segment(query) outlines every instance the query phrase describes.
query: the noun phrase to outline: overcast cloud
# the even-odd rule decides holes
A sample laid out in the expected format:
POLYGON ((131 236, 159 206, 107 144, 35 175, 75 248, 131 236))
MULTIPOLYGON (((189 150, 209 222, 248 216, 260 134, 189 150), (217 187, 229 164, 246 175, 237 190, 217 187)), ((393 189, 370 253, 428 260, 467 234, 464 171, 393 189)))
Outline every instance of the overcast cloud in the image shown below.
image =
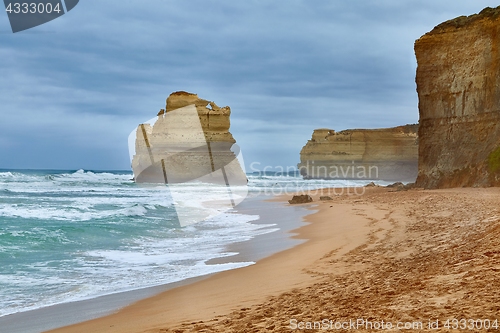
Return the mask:
POLYGON ((333 129, 389 127, 418 122, 418 103, 414 81, 416 65, 413 49, 413 42, 441 22, 458 16, 476 13, 488 6, 495 7, 499 3, 483 0, 470 1, 334 0, 254 0, 240 1, 218 0, 81 0, 77 7, 67 14, 47 24, 12 35, 6 13, 0 15, 0 168, 27 168, 116 170, 130 168, 127 143, 128 134, 140 123, 154 117, 172 91, 185 90, 232 109, 231 130, 243 152, 247 167, 254 161, 263 166, 291 166, 299 163, 299 152, 316 127, 333 129))

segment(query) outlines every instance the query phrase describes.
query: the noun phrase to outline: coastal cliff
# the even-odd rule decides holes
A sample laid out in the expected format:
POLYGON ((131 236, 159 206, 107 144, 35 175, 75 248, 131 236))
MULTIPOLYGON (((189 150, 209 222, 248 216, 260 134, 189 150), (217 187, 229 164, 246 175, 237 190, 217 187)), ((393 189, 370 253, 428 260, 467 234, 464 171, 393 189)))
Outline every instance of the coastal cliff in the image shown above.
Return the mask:
POLYGON ((393 181, 414 181, 417 175, 418 142, 417 131, 419 126, 415 124, 381 129, 355 129, 336 132, 330 129, 318 129, 314 130, 312 137, 302 149, 300 153, 300 161, 298 168, 304 178, 335 179, 379 179, 393 181))
POLYGON ((418 65, 416 75, 420 119, 419 136, 419 166, 417 186, 427 188, 442 188, 472 186, 500 186, 500 7, 485 9, 478 14, 460 17, 440 24, 415 42, 415 52, 418 65))
POLYGON ((236 142, 229 130, 231 109, 227 106, 221 107, 211 101, 201 99, 195 94, 181 91, 172 93, 167 99, 165 109, 161 109, 154 124, 147 123, 139 125, 136 130, 135 153, 132 160, 132 166, 135 181, 139 183, 177 183, 195 180, 236 184, 246 184, 246 177, 238 161, 235 153, 231 149, 236 142), (217 178, 217 171, 221 174, 217 178))

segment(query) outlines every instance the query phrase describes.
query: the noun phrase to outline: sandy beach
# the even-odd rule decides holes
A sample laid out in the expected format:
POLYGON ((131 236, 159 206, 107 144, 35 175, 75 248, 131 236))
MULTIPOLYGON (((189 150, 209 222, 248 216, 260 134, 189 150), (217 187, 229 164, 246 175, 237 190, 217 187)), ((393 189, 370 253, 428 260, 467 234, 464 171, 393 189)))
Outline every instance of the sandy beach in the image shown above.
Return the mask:
POLYGON ((206 279, 170 290, 127 307, 116 313, 105 317, 52 331, 61 332, 272 332, 344 330, 371 331, 382 328, 386 331, 398 331, 405 328, 417 331, 457 331, 467 329, 482 331, 487 324, 494 331, 495 320, 500 320, 500 279, 497 274, 500 270, 500 188, 396 191, 390 188, 368 187, 364 195, 336 195, 330 190, 314 194, 314 205, 317 212, 306 217, 309 224, 296 230, 296 238, 308 240, 301 244, 258 261, 255 265, 216 274, 206 279), (333 200, 320 202, 319 195, 332 195, 333 200))

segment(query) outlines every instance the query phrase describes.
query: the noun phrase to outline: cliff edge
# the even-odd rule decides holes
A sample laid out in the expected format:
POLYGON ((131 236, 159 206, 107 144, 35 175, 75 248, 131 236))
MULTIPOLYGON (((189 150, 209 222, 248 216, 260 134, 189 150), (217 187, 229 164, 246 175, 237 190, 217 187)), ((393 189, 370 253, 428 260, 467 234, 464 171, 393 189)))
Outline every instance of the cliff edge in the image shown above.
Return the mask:
POLYGON ((419 168, 416 186, 427 188, 438 188, 483 186, 500 186, 500 7, 485 9, 478 14, 461 17, 442 23, 416 41, 414 47, 418 65, 416 75, 417 92, 419 99, 419 168))
POLYGON ((381 129, 355 129, 336 132, 330 129, 318 129, 314 130, 312 137, 302 149, 300 153, 300 161, 298 167, 303 177, 307 179, 315 178, 324 179, 377 179, 393 181, 414 181, 417 175, 418 144, 417 131, 419 126, 415 124, 381 129))

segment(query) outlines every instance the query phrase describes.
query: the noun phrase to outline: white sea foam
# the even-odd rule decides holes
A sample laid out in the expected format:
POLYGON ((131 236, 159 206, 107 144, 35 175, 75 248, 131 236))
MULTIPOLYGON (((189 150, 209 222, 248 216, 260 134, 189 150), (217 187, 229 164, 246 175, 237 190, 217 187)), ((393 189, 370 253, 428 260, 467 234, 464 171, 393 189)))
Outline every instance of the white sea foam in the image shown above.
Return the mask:
POLYGON ((104 219, 106 218, 123 216, 124 217, 143 216, 147 213, 147 209, 143 205, 138 205, 114 210, 100 211, 95 210, 91 211, 85 206, 67 207, 62 208, 52 207, 45 207, 41 205, 14 205, 0 204, 0 217, 10 217, 28 219, 50 220, 71 221, 84 221, 104 219))
POLYGON ((216 205, 207 205, 201 202, 208 197, 214 201, 225 199, 227 192, 225 187, 215 187, 204 184, 187 184, 176 189, 176 202, 172 200, 169 188, 163 185, 159 186, 142 187, 132 183, 130 174, 97 173, 80 170, 76 172, 55 174, 6 172, 0 174, 0 248, 4 255, 2 261, 3 273, 0 277, 0 315, 122 291, 178 281, 187 278, 248 265, 252 262, 205 265, 208 259, 232 255, 225 252, 225 246, 233 242, 246 240, 260 234, 277 230, 270 225, 265 226, 248 223, 259 217, 228 212, 216 205), (185 208, 184 212, 206 211, 211 218, 202 223, 184 228, 176 227, 174 206, 185 208))
MULTIPOLYGON (((267 176, 248 175, 249 182, 248 184, 250 192, 271 195, 290 194, 301 191, 306 191, 324 188, 360 187, 365 185, 372 180, 365 180, 361 179, 357 180, 352 180, 334 179, 328 180, 318 179, 304 180, 300 177, 290 176, 267 176)), ((388 185, 389 182, 378 180, 374 183, 381 185, 388 185)))
MULTIPOLYGON (((44 173, 0 172, 0 244, 2 271, 0 278, 0 316, 16 312, 133 289, 173 282, 192 277, 253 264, 249 262, 206 265, 207 260, 235 255, 226 251, 227 245, 277 230, 276 226, 249 223, 256 220, 259 216, 236 213, 216 204, 227 197, 227 188, 198 183, 184 184, 176 188, 175 202, 167 185, 139 186, 131 180, 132 174, 101 173, 80 170, 66 173, 44 173), (174 206, 179 214, 194 214, 202 210, 208 218, 201 223, 179 228, 174 206), (212 202, 205 202, 208 197, 212 202)), ((303 181, 294 177, 249 177, 249 187, 255 193, 266 193, 262 191, 280 187, 290 189, 317 188, 325 185, 320 181, 303 181)), ((340 182, 330 181, 330 186, 338 186, 340 182)))

